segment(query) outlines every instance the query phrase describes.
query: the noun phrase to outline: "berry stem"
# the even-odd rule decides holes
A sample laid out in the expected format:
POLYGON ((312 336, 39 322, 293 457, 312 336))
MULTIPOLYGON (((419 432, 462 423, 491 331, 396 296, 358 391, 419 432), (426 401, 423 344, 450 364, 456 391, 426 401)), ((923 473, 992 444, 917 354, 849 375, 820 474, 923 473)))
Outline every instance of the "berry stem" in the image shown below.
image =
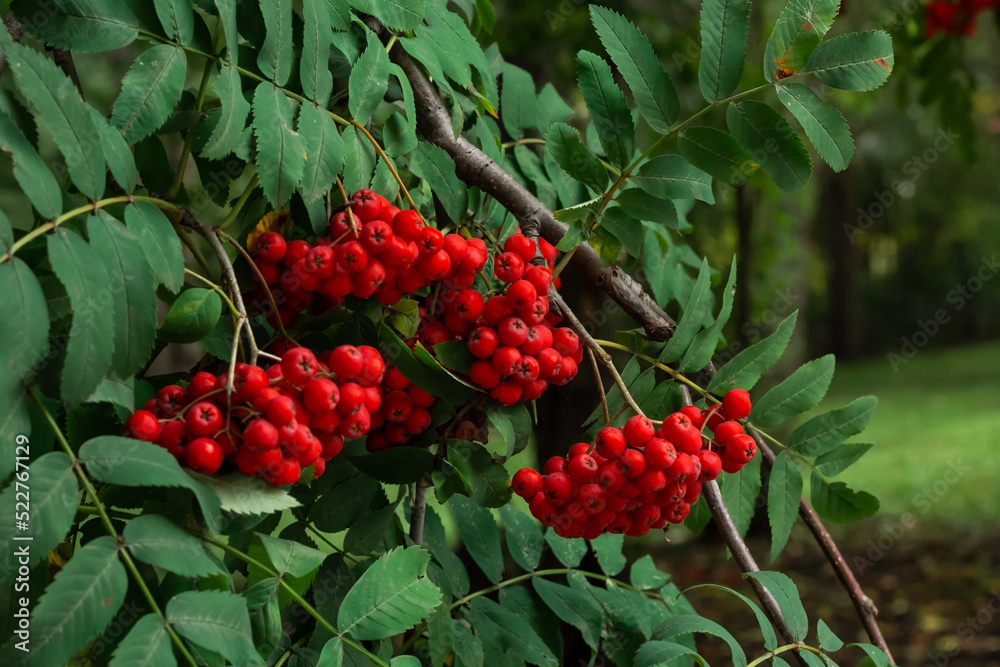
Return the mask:
POLYGON ((793 650, 797 652, 805 651, 813 653, 817 655, 823 655, 821 651, 805 644, 796 642, 776 648, 755 659, 746 666, 749 667, 754 667, 774 658, 776 656, 782 653, 793 650))
POLYGON ((609 425, 611 422, 606 394, 595 357, 592 349, 588 347, 587 350, 588 357, 591 363, 600 396, 605 426, 609 425))

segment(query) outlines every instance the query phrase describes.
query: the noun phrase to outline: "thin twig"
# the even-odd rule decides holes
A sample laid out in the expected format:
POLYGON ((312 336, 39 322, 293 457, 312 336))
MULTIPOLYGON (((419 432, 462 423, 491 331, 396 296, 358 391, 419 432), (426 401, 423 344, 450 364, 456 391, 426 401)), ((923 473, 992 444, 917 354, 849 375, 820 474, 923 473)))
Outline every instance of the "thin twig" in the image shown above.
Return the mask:
POLYGON ((428 486, 426 476, 421 476, 416 483, 411 509, 409 537, 416 545, 422 544, 423 538, 427 499, 427 492, 428 486))
MULTIPOLYGON (((878 612, 874 603, 864 592, 832 537, 807 499, 800 498, 799 514, 830 563, 836 575, 849 596, 872 642, 886 654, 891 664, 895 664, 892 655, 875 618, 878 612)), ((763 453, 764 461, 770 469, 777 457, 755 428, 748 428, 747 432, 755 439, 759 451, 763 453)))
POLYGON ((259 284, 266 295, 275 314, 275 319, 283 339, 291 343, 295 346, 299 344, 288 334, 278 313, 278 307, 272 291, 266 281, 253 259, 245 249, 240 245, 238 241, 220 229, 216 229, 217 233, 234 247, 244 258, 247 262, 256 280, 259 284))
POLYGON ((588 346, 587 351, 588 357, 591 363, 595 378, 596 383, 599 391, 602 407, 604 421, 605 425, 611 424, 606 394, 600 374, 600 371, 594 354, 592 349, 588 346))

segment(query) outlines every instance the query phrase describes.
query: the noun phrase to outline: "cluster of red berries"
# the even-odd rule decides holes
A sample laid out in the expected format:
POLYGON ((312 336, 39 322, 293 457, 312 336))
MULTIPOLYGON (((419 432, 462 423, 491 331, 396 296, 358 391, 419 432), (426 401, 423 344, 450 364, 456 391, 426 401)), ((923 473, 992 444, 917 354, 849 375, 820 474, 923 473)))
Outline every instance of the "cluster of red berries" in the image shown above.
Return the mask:
POLYGON ((314 246, 303 240, 287 241, 277 232, 266 232, 257 239, 255 246, 255 264, 270 287, 278 307, 277 313, 271 313, 270 318, 278 317, 285 326, 292 326, 300 312, 311 306, 323 310, 339 303, 350 294, 360 298, 374 298, 383 305, 391 305, 426 286, 445 281, 448 287, 455 289, 471 287, 475 276, 486 264, 488 252, 484 241, 451 233, 446 235, 426 225, 417 211, 398 209, 372 190, 364 189, 352 194, 350 207, 332 216, 329 224, 330 236, 319 238, 314 246))
POLYGON ((380 410, 372 414, 371 429, 366 438, 366 449, 370 452, 381 451, 390 447, 404 445, 425 432, 432 425, 432 416, 429 409, 436 401, 436 397, 413 384, 395 367, 388 367, 379 389, 383 392, 380 410))
POLYGON ((318 360, 311 350, 300 347, 289 349, 281 357, 281 361, 268 368, 242 363, 236 365, 231 400, 226 393, 227 376, 200 372, 193 377, 186 389, 174 384, 164 387, 145 407, 128 417, 125 435, 161 445, 192 471, 213 475, 227 462, 246 475, 258 475, 275 486, 297 483, 303 469, 312 466, 316 478, 324 472, 326 462, 341 451, 344 440, 366 435, 383 399, 379 387, 385 372, 385 362, 374 347, 345 345, 322 354, 318 360))
MULTIPOLYGON (((572 329, 558 326, 561 319, 549 310, 548 292, 553 284, 551 269, 531 264, 536 252, 536 243, 519 232, 505 240, 502 253, 495 258, 494 273, 504 287, 488 298, 474 289, 441 292, 429 308, 422 309, 418 338, 430 348, 439 343, 454 340, 464 341, 475 360, 469 372, 470 379, 502 404, 511 405, 520 401, 537 399, 550 383, 564 385, 575 377, 583 352, 579 338, 572 329)), ((551 268, 556 257, 556 248, 541 240, 541 253, 551 268)))
POLYGON ((681 523, 690 512, 690 505, 698 500, 703 484, 718 477, 721 472, 736 472, 756 455, 755 439, 745 433, 737 420, 750 414, 751 404, 746 390, 732 390, 725 395, 722 405, 703 410, 693 406, 683 408, 667 417, 658 430, 645 416, 634 416, 625 423, 624 428, 606 427, 598 433, 594 443, 579 443, 573 446, 566 457, 552 457, 546 462, 542 473, 530 468, 520 469, 511 482, 514 491, 528 502, 532 515, 564 537, 592 539, 606 532, 638 536, 671 523, 681 523), (714 438, 703 435, 703 427, 712 430, 714 438))

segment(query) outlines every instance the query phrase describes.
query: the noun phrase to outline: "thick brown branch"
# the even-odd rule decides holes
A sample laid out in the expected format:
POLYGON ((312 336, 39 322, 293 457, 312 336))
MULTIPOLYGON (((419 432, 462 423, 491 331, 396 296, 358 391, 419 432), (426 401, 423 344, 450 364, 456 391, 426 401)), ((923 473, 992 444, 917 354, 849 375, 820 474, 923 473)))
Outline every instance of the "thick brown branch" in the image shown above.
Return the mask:
MULTIPOLYGON (((456 166, 456 174, 467 184, 478 187, 499 202, 515 216, 525 234, 531 236, 537 233, 553 244, 558 243, 569 227, 555 218, 554 214, 512 176, 466 139, 454 136, 449 115, 423 71, 402 49, 393 49, 392 58, 404 71, 414 90, 418 128, 427 140, 445 150, 452 158, 456 166)), ((647 337, 655 341, 668 341, 676 325, 635 280, 618 267, 605 265, 589 245, 583 243, 574 254, 572 262, 588 281, 610 296, 630 317, 643 326, 647 337)))

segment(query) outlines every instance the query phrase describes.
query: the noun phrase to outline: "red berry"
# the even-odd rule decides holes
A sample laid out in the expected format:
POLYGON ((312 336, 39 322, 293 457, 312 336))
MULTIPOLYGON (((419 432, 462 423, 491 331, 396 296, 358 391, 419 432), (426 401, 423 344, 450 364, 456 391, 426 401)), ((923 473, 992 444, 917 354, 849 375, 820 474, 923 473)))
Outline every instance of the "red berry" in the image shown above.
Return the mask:
POLYGON ((392 225, 394 233, 402 238, 403 240, 408 242, 418 240, 423 226, 423 222, 420 216, 416 211, 410 210, 402 210, 393 218, 392 225))
MULTIPOLYGON (((556 376, 560 373, 563 356, 552 348, 548 347, 534 355, 538 361, 540 368, 540 377, 549 378, 556 376)), ((543 326, 542 331, 547 331, 543 326)))
POLYGON ((250 422, 243 434, 243 441, 245 446, 254 449, 263 450, 276 448, 278 444, 278 431, 274 424, 265 419, 257 419, 250 422))
POLYGON ((580 343, 579 338, 573 330, 567 327, 562 327, 555 330, 554 335, 553 348, 564 356, 570 356, 580 349, 580 343))
POLYGON ((217 432, 222 428, 223 422, 222 416, 218 407, 212 403, 207 401, 203 401, 196 404, 189 409, 185 417, 185 423, 189 432, 197 436, 208 436, 217 432))
POLYGON ((543 475, 549 475, 555 472, 567 472, 568 468, 568 462, 565 457, 554 456, 552 457, 548 458, 543 468, 543 475))
POLYGON ((504 252, 513 253, 519 256, 526 263, 530 263, 535 256, 536 246, 535 242, 519 232, 517 232, 506 239, 503 246, 504 252))
POLYGON ((342 345, 332 351, 329 358, 328 365, 331 373, 335 375, 342 380, 348 380, 354 378, 361 372, 364 362, 364 357, 358 348, 350 345, 342 345))
POLYGON ((586 484, 595 480, 598 472, 598 463, 593 457, 586 454, 579 454, 570 458, 568 462, 568 473, 573 482, 577 484, 586 484))
POLYGON ((341 397, 337 407, 338 411, 345 415, 353 414, 364 406, 367 399, 367 395, 364 388, 354 382, 346 382, 339 385, 341 397))
POLYGON ((644 452, 649 467, 662 470, 670 468, 676 459, 677 453, 673 445, 668 441, 658 438, 652 438, 646 446, 644 452))
POLYGON ((186 391, 186 399, 187 403, 191 403, 201 398, 210 392, 214 390, 217 379, 215 375, 207 372, 198 372, 192 379, 186 391))
POLYGON ((667 480, 665 473, 661 470, 651 468, 647 468, 644 472, 635 479, 635 484, 639 487, 641 491, 649 493, 658 491, 666 486, 667 480))
POLYGON ((277 486, 281 486, 293 484, 298 481, 301 473, 301 467, 299 463, 296 459, 282 456, 276 463, 269 465, 262 470, 260 474, 267 481, 273 485, 277 486))
POLYGON ((329 247, 321 246, 317 246, 310 250, 305 259, 305 268, 306 272, 321 280, 332 276, 336 267, 337 261, 336 253, 329 247))
POLYGON ((473 322, 482 316, 484 309, 484 302, 482 294, 472 289, 465 289, 457 294, 454 303, 454 309, 460 318, 466 321, 473 322))
POLYGON ((559 385, 564 385, 574 378, 579 370, 576 362, 572 357, 564 356, 561 361, 559 371, 552 379, 552 382, 559 385))
POLYGON ((126 422, 125 429, 125 433, 129 436, 138 440, 149 442, 156 442, 160 435, 161 431, 161 427, 157 418, 152 412, 145 410, 138 410, 130 416, 126 422))
MULTIPOLYGON (((440 231, 432 227, 424 227, 421 232, 417 242, 419 249, 421 255, 433 255, 444 249, 444 237, 440 231)), ((452 256, 449 255, 449 261, 452 256)))
POLYGON ((506 297, 511 306, 516 310, 525 308, 532 304, 537 298, 537 294, 533 285, 528 280, 516 280, 508 289, 506 293, 506 297))
POLYGON ((489 359, 495 354, 500 345, 499 337, 493 329, 488 327, 478 327, 472 331, 468 339, 468 349, 474 356, 480 359, 489 359))
POLYGON ((583 508, 587 515, 595 515, 601 512, 605 509, 607 502, 607 491, 601 485, 594 483, 587 483, 580 487, 575 495, 575 499, 583 508))
POLYGON ((186 427, 183 421, 171 421, 163 425, 157 443, 181 461, 184 455, 184 449, 188 441, 188 435, 186 427))
POLYGON ((543 492, 545 496, 554 506, 558 507, 566 504, 574 496, 574 485, 568 474, 561 472, 555 472, 546 475, 543 481, 543 492))
POLYGON ((626 439, 629 445, 639 448, 645 447, 648 442, 653 438, 656 430, 651 421, 643 415, 635 415, 627 420, 623 430, 626 439))
POLYGON ((508 376, 513 374, 516 367, 521 362, 521 353, 514 347, 505 346, 499 348, 493 357, 492 363, 495 370, 502 376, 508 376))
POLYGON ((382 411, 388 421, 395 422, 405 422, 411 415, 414 407, 412 399, 408 393, 404 391, 396 390, 386 394, 382 406, 382 411))
POLYGON ((372 387, 381 383, 386 367, 385 362, 378 350, 370 346, 362 345, 357 348, 362 357, 362 367, 354 381, 364 387, 372 387))
POLYGON ((621 464, 624 474, 629 478, 635 478, 644 473, 647 467, 646 460, 641 451, 629 448, 618 460, 621 464))
POLYGON ((503 405, 510 406, 518 402, 522 396, 522 389, 520 383, 513 381, 505 381, 490 390, 490 395, 503 405))
POLYGON ((403 424, 407 431, 414 435, 418 435, 426 431, 432 425, 432 416, 429 410, 423 407, 414 407, 410 416, 403 424))
POLYGON ((687 416, 696 429, 700 429, 704 423, 705 416, 697 406, 686 406, 681 408, 680 412, 687 416))
POLYGON ((742 426, 736 421, 729 420, 721 423, 713 430, 714 438, 719 444, 725 446, 730 438, 744 433, 742 426))
POLYGON ((280 427, 292 422, 295 418, 295 404, 293 399, 289 396, 279 395, 271 400, 264 409, 268 420, 276 426, 280 427))
POLYGON ((692 454, 697 452, 702 446, 702 437, 699 430, 695 427, 687 415, 681 412, 674 412, 665 419, 661 429, 664 438, 673 443, 677 451, 692 454))
POLYGON ((536 494, 542 490, 542 477, 536 470, 529 468, 523 468, 515 473, 511 481, 511 485, 515 493, 526 500, 532 499, 536 494))
POLYGON ((600 464, 598 470, 596 478, 596 482, 608 489, 609 492, 617 492, 627 481, 620 463, 617 461, 608 460, 600 464))
POLYGON ((279 234, 275 232, 265 232, 258 237, 255 247, 255 253, 257 258, 264 262, 271 264, 278 262, 284 257, 286 250, 286 243, 284 238, 279 234))
POLYGON ((303 389, 303 400, 307 408, 314 414, 320 414, 333 411, 339 402, 340 396, 340 390, 336 383, 326 378, 318 378, 309 382, 303 389))
POLYGON ((690 455, 679 451, 674 462, 669 468, 665 470, 666 475, 671 479, 679 481, 686 481, 688 477, 694 475, 695 471, 695 465, 692 460, 690 455))
POLYGON ((234 375, 233 382, 237 397, 242 401, 248 401, 256 392, 269 386, 269 380, 264 370, 258 366, 245 364, 237 364, 236 371, 234 375))
POLYGON ((340 266, 350 273, 358 273, 364 269, 368 262, 368 254, 363 245, 357 241, 350 241, 338 247, 337 256, 337 261, 340 266))
POLYGON ((748 392, 742 389, 733 389, 726 393, 723 399, 723 405, 726 412, 732 419, 742 419, 748 416, 751 411, 751 404, 748 392))
POLYGON ((361 407, 355 412, 343 417, 338 427, 338 432, 346 438, 358 438, 363 436, 369 431, 371 422, 370 414, 365 407, 361 407))
POLYGON ((726 456, 734 461, 745 464, 752 460, 755 457, 757 449, 756 442, 752 436, 744 434, 736 434, 729 438, 725 444, 725 450, 726 456))
POLYGON ((443 250, 438 250, 436 253, 421 256, 418 262, 418 270, 427 280, 432 282, 441 280, 447 276, 451 270, 451 257, 443 250))
POLYGON ((523 320, 517 317, 507 317, 500 325, 497 331, 501 343, 506 346, 517 347, 521 345, 527 340, 528 334, 528 327, 523 320))
POLYGON ((524 262, 522 258, 514 253, 504 252, 496 257, 494 261, 494 275, 502 281, 508 283, 512 283, 520 279, 524 272, 524 262))
POLYGON ((210 475, 215 473, 220 467, 223 461, 223 453, 221 448, 215 440, 205 437, 200 437, 191 441, 187 446, 185 452, 185 459, 188 467, 197 472, 210 475))
POLYGON ((157 394, 156 401, 156 406, 164 416, 171 416, 184 407, 187 402, 186 391, 178 385, 168 385, 160 390, 157 394))
POLYGON ((391 227, 387 222, 380 220, 375 220, 364 224, 360 234, 360 241, 367 252, 371 255, 377 255, 390 249, 395 237, 391 227))
POLYGON ((470 379, 482 388, 488 390, 494 388, 501 382, 502 378, 501 374, 497 372, 492 363, 484 359, 473 362, 470 372, 470 379))
POLYGON ((282 357, 281 364, 282 375, 288 382, 301 387, 313 379, 318 369, 318 362, 311 351, 303 347, 289 349, 282 357))
POLYGON ((599 432, 595 441, 596 446, 596 450, 600 455, 609 460, 613 460, 617 459, 625 454, 627 446, 624 434, 621 430, 613 427, 606 427, 599 432))
POLYGON ((538 379, 539 369, 539 364, 532 356, 522 355, 519 363, 515 366, 514 373, 515 378, 523 385, 533 382, 538 379))
POLYGON ((535 288, 538 295, 543 296, 548 294, 552 283, 552 272, 547 268, 533 265, 528 267, 523 277, 530 282, 535 288))
POLYGON ((382 200, 376 193, 369 189, 362 189, 352 194, 351 199, 351 211, 363 222, 368 222, 377 218, 382 208, 382 200))

